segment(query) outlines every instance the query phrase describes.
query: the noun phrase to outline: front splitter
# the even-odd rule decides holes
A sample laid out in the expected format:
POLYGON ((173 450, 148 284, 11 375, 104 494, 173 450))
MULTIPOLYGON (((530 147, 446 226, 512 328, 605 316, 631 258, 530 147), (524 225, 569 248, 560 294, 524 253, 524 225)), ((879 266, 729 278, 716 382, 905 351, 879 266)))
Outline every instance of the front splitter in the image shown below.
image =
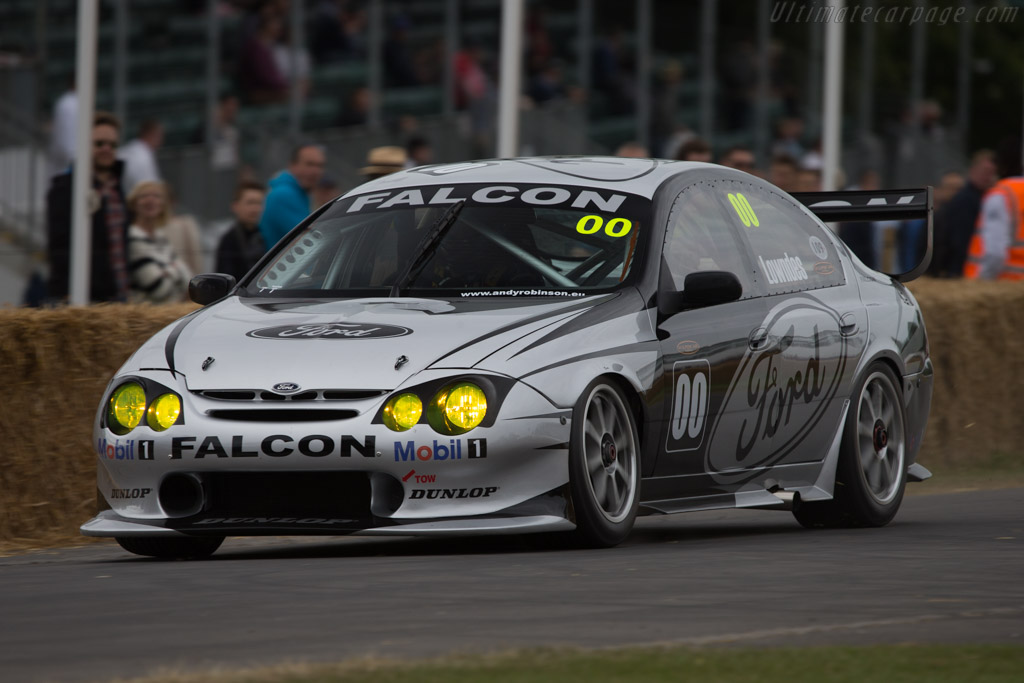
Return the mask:
POLYGON ((484 518, 449 519, 352 530, 339 528, 335 531, 324 527, 322 519, 317 525, 304 526, 298 523, 285 526, 270 522, 262 526, 240 526, 230 523, 220 526, 206 525, 180 530, 165 527, 160 519, 149 522, 124 518, 107 509, 80 527, 82 535, 94 537, 161 537, 188 536, 193 534, 234 536, 279 535, 311 535, 410 536, 450 536, 495 535, 568 531, 575 529, 575 524, 563 517, 548 515, 484 518))

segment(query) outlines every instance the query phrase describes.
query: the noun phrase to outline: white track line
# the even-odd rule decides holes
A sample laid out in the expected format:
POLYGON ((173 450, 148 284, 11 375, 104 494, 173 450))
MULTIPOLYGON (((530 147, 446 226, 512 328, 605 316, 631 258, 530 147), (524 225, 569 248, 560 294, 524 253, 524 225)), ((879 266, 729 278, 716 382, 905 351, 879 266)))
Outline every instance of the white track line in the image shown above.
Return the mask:
MULTIPOLYGON (((915 624, 930 622, 964 619, 973 619, 997 616, 1010 616, 1024 614, 1024 606, 1003 607, 938 614, 927 614, 910 617, 842 623, 768 629, 685 638, 655 642, 648 644, 655 647, 684 645, 689 646, 699 646, 723 644, 771 638, 808 635, 820 633, 915 624)), ((637 647, 638 643, 626 646, 614 646, 608 649, 616 650, 637 647)))

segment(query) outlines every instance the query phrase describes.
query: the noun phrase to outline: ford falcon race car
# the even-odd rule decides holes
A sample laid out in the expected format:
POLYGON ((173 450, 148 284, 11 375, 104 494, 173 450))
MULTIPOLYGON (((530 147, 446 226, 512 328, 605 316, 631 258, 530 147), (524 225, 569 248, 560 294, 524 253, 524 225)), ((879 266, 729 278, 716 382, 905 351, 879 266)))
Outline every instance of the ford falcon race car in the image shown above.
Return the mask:
POLYGON ((872 193, 823 193, 796 198, 751 175, 710 164, 627 159, 565 157, 482 161, 411 169, 364 184, 320 209, 292 231, 240 282, 220 273, 195 277, 191 297, 204 306, 147 340, 110 381, 94 421, 100 512, 81 527, 85 535, 113 537, 132 553, 161 557, 209 556, 228 535, 299 534, 439 535, 570 531, 586 544, 611 547, 627 537, 638 515, 733 507, 789 509, 803 526, 883 526, 898 512, 906 483, 931 476, 916 460, 930 405, 933 372, 921 310, 902 282, 924 269, 893 277, 866 268, 821 221, 921 217, 931 220, 931 189, 872 193))

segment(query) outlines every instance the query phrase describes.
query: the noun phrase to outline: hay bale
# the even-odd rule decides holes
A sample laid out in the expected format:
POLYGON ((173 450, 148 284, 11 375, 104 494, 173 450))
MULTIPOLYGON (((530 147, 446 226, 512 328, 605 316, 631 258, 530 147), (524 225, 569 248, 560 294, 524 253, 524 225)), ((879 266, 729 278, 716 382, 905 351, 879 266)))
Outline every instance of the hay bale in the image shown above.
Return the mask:
POLYGON ((1019 332, 1024 329, 1024 286, 1020 283, 925 279, 910 284, 923 310, 935 372, 935 386, 929 422, 922 448, 921 463, 943 465, 984 463, 994 454, 1016 454, 1024 436, 1024 421, 1020 413, 1024 403, 1019 396, 1024 374, 1024 340, 1019 332))
POLYGON ((144 340, 169 323, 196 308, 193 304, 158 307, 145 305, 103 305, 86 308, 0 310, 0 358, 3 364, 5 384, 0 412, 0 433, 6 446, 4 467, 0 468, 0 543, 9 547, 79 540, 77 527, 95 511, 95 455, 91 443, 93 419, 108 380, 144 340))

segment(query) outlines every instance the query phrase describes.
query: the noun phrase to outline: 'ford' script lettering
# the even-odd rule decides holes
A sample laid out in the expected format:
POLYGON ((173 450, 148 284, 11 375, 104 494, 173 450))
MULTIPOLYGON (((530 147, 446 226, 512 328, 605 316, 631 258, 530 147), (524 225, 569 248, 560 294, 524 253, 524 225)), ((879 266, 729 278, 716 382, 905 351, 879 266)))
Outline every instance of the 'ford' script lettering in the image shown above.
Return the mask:
POLYGON ((780 378, 778 364, 779 355, 792 345, 795 331, 793 326, 789 327, 776 349, 758 357, 753 363, 747 386, 747 407, 757 411, 755 417, 744 419, 740 427, 736 448, 737 460, 741 462, 745 460, 760 438, 772 438, 782 426, 788 425, 792 416, 793 403, 799 400, 809 405, 822 393, 824 381, 821 370, 818 327, 814 325, 813 355, 806 361, 805 369, 796 371, 792 376, 780 378))
POLYGON ((850 358, 850 339, 841 333, 839 316, 835 311, 812 296, 796 295, 772 307, 760 326, 766 334, 766 343, 745 350, 710 429, 704 465, 719 483, 736 484, 755 477, 767 467, 822 458, 842 415, 842 400, 836 401, 850 358))
POLYGON ((354 325, 337 324, 333 325, 300 325, 291 330, 280 331, 279 336, 284 337, 324 337, 328 336, 361 337, 371 336, 372 333, 380 328, 360 328, 354 325))
POLYGON ((413 333, 409 328, 393 325, 375 325, 356 323, 327 322, 279 326, 259 329, 248 332, 246 336, 265 339, 374 339, 403 336, 413 333))

